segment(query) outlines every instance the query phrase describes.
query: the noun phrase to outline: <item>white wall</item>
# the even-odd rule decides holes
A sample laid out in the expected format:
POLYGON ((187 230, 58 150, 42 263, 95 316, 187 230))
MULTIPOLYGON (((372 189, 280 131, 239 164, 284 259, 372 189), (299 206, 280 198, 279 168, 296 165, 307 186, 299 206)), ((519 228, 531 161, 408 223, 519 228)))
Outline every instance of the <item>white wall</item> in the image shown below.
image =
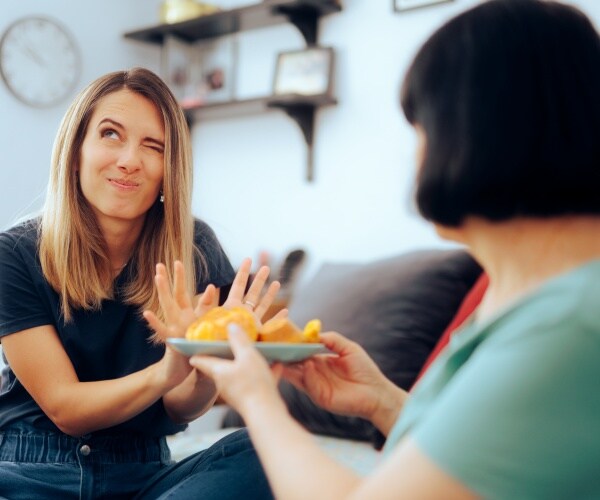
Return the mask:
MULTIPOLYGON (((278 111, 241 117, 205 120, 192 128, 195 159, 195 212, 214 227, 234 263, 265 248, 278 255, 298 245, 308 249, 313 271, 322 260, 368 260, 423 246, 442 245, 433 232, 411 208, 410 196, 413 174, 414 136, 398 108, 398 90, 401 77, 419 45, 447 18, 477 2, 462 0, 402 13, 392 13, 391 1, 344 0, 344 11, 324 17, 320 25, 320 44, 333 46, 337 53, 337 106, 320 110, 315 131, 315 182, 305 182, 305 150, 302 135, 294 122, 278 111)), ((93 2, 19 0, 2 4, 0 31, 25 14, 44 14, 60 19, 71 30, 81 46, 85 60, 80 87, 102 73, 138 64, 159 70, 158 49, 121 38, 123 32, 157 23, 159 0, 108 0, 93 2)), ((15 100, 0 83, 0 223, 2 229, 16 218, 42 205, 52 141, 67 102, 46 110, 31 109, 15 100)), ((237 97, 248 97, 269 92, 276 51, 302 47, 303 40, 291 26, 282 26, 240 35, 241 53, 237 97)), ((596 0, 572 0, 579 5, 600 25, 600 2, 596 0)), ((213 0, 223 7, 232 7, 242 2, 213 0)))
MULTIPOLYGON (((77 90, 101 74, 136 64, 147 66, 151 69, 158 70, 158 61, 153 50, 144 45, 127 43, 122 37, 123 32, 139 25, 150 25, 156 22, 158 1, 136 1, 104 0, 100 2, 75 2, 67 0, 56 0, 45 2, 30 0, 21 0, 17 2, 2 2, 0 9, 0 33, 4 32, 12 22, 26 15, 39 15, 51 17, 60 21, 67 27, 79 44, 83 59, 82 75, 77 90)), ((31 108, 23 104, 10 94, 4 82, 0 80, 0 184, 2 191, 0 198, 0 229, 5 228, 17 218, 41 207, 45 193, 52 145, 57 128, 69 102, 76 92, 57 105, 46 109, 31 108)))

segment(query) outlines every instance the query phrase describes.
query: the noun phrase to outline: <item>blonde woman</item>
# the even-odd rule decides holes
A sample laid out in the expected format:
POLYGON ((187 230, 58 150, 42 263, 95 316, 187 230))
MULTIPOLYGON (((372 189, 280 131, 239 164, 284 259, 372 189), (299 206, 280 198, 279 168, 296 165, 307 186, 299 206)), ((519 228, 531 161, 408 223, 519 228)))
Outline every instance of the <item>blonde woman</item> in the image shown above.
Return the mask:
POLYGON ((0 394, 0 496, 11 498, 128 498, 137 493, 151 499, 163 494, 178 497, 177 486, 184 478, 206 497, 269 496, 269 492, 246 434, 237 434, 216 448, 173 465, 165 437, 185 429, 187 423, 203 414, 217 398, 214 382, 191 369, 186 359, 164 346, 142 315, 145 310, 158 311, 158 317, 169 319, 170 311, 161 308, 154 277, 159 262, 171 263, 158 268, 166 280, 181 286, 184 266, 189 272, 185 293, 191 296, 204 292, 194 310, 191 299, 183 305, 189 318, 218 303, 221 287, 231 288, 226 304, 240 305, 243 299, 257 305, 256 314, 261 316, 277 290, 277 285, 268 289, 261 302, 260 295, 269 270, 263 267, 245 296, 250 261, 244 262, 237 277, 212 230, 191 214, 192 166, 189 136, 183 113, 166 85, 153 72, 137 68, 101 76, 77 96, 61 123, 54 146, 47 197, 42 215, 12 228, 0 235, 0 337, 7 362, 0 394))

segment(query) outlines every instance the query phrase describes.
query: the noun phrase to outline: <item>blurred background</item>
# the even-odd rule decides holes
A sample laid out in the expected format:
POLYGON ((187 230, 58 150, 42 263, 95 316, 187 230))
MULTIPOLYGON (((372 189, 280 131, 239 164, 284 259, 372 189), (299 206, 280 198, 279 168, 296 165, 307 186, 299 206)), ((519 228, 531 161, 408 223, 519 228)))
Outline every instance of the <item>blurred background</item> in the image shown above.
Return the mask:
MULTIPOLYGON (((323 107, 316 114, 314 136, 314 181, 306 181, 307 148, 298 125, 280 110, 228 116, 196 116, 190 129, 194 147, 194 213, 213 227, 235 266, 246 256, 281 262, 292 249, 305 250, 305 274, 310 275, 325 261, 368 261, 418 248, 444 246, 427 223, 421 220, 412 205, 415 144, 414 132, 404 119, 399 108, 399 84, 417 48, 446 19, 478 2, 474 0, 455 0, 404 11, 395 11, 393 0, 342 0, 340 11, 322 16, 318 23, 318 43, 335 49, 334 94, 338 105, 323 107)), ((43 203, 53 140, 63 114, 77 91, 103 73, 139 65, 161 73, 165 66, 163 46, 124 38, 125 33, 161 24, 162 0, 105 0, 98 2, 65 0, 2 2, 0 9, 0 35, 21 18, 38 15, 57 20, 70 32, 82 56, 82 65, 73 90, 60 101, 43 108, 30 106, 16 99, 4 82, 0 82, 0 224, 3 230, 22 217, 39 210, 43 203)), ((305 40, 292 24, 281 24, 235 34, 237 57, 229 99, 244 99, 271 94, 278 53, 305 48, 305 40)), ((592 18, 597 26, 600 22, 599 0, 571 0, 592 18)), ((223 10, 244 7, 248 2, 214 0, 210 3, 223 10)))

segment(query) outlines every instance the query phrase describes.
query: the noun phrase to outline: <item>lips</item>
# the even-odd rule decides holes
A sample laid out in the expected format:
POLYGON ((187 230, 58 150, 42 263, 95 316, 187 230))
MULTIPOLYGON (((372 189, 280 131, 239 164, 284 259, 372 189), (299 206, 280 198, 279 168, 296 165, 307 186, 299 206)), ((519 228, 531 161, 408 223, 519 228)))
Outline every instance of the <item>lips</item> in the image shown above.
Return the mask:
POLYGON ((109 178, 109 182, 120 187, 129 188, 134 188, 140 185, 140 183, 134 181, 129 179, 117 178, 109 178))

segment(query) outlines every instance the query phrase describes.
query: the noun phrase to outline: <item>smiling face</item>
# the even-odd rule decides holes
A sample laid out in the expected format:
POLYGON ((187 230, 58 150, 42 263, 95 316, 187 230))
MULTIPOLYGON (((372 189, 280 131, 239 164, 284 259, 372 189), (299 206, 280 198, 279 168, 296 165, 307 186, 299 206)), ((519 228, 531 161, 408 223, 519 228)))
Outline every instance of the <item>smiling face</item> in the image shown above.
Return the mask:
POLYGON ((164 170, 164 126, 161 114, 153 103, 142 95, 123 89, 107 95, 100 99, 90 119, 81 148, 79 168, 79 180, 82 193, 94 212, 102 230, 121 227, 125 224, 134 228, 141 228, 147 211, 156 201, 162 185, 164 170))

